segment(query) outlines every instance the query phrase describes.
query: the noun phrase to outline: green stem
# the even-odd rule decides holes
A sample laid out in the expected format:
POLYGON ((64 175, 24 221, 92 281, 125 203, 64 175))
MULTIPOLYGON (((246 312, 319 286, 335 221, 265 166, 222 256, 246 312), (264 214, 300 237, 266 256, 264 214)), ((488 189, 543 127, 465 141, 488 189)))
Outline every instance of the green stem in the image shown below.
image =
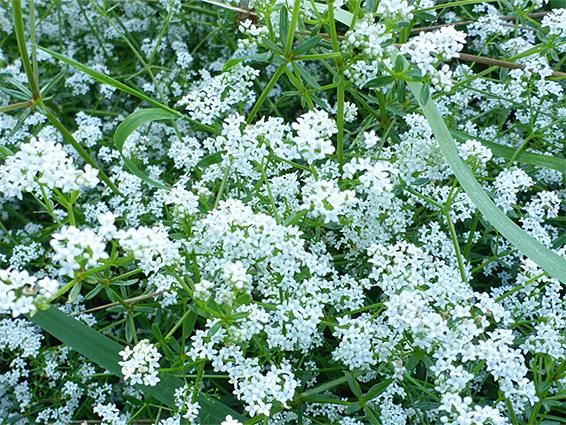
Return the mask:
POLYGON ((40 97, 40 93, 37 80, 35 78, 32 65, 30 61, 25 39, 25 36, 23 24, 23 18, 20 0, 12 0, 14 31, 16 35, 19 50, 25 72, 32 92, 33 98, 35 101, 39 101, 40 97))
POLYGON ((187 310, 184 314, 171 330, 168 333, 163 339, 165 341, 172 337, 174 333, 181 325, 186 319, 192 311, 191 309, 187 309, 187 310))
POLYGON ((463 282, 467 282, 467 280, 461 252, 457 237, 457 234, 453 223, 448 212, 444 206, 430 198, 417 192, 411 188, 407 186, 406 190, 413 195, 426 201, 439 208, 442 213, 445 217, 447 221, 452 241, 454 246, 462 280, 463 282))
POLYGON ((267 85, 256 102, 249 116, 248 115, 247 123, 250 124, 259 110, 261 106, 279 79, 282 74, 285 70, 288 64, 284 63, 279 66, 267 85))
POLYGON ((285 57, 289 57, 292 51, 293 44, 295 32, 299 16, 302 0, 294 0, 293 12, 291 22, 289 30, 287 37, 285 49, 285 57))
POLYGON ((295 61, 303 60, 301 61, 311 60, 332 59, 343 57, 342 56, 342 55, 339 51, 338 53, 332 53, 316 54, 306 55, 294 56, 289 60, 295 61))
POLYGON ((6 112, 22 108, 27 108, 33 106, 33 101, 23 101, 25 102, 20 102, 5 106, 1 107, 0 108, 0 113, 6 112))
POLYGON ((337 139, 337 157, 339 164, 340 175, 342 174, 344 159, 343 153, 344 149, 343 138, 344 140, 344 112, 345 90, 345 80, 342 69, 344 63, 344 59, 340 53, 339 41, 335 23, 334 8, 334 0, 329 0, 328 4, 329 26, 332 44, 334 53, 340 54, 340 56, 335 59, 337 68, 337 75, 339 79, 337 89, 337 126, 338 130, 337 139))
POLYGON ((213 209, 216 209, 218 206, 223 194, 231 167, 232 166, 228 166, 225 171, 222 182, 220 187, 214 204, 213 209))

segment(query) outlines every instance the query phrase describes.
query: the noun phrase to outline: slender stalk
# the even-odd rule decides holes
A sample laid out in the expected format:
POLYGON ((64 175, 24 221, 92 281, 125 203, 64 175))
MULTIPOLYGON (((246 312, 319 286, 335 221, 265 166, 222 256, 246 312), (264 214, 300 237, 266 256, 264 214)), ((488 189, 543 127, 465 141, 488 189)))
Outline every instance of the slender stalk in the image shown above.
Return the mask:
MULTIPOLYGON (((339 165, 340 174, 342 173, 344 161, 343 150, 344 152, 344 112, 345 90, 345 80, 342 68, 344 64, 344 59, 341 55, 335 59, 337 68, 337 75, 339 79, 337 89, 337 126, 338 130, 337 139, 337 157, 339 165)), ((334 53, 340 54, 340 50, 338 36, 336 29, 334 11, 334 0, 328 0, 329 27, 333 49, 334 53)))
POLYGON ((343 57, 341 53, 324 53, 322 54, 315 54, 307 55, 293 56, 290 60, 294 61, 298 61, 303 60, 301 61, 311 60, 332 59, 343 57))
POLYGON ((299 16, 301 4, 302 4, 302 0, 295 0, 294 3, 292 16, 289 30, 286 42, 285 51, 285 57, 289 57, 292 51, 295 32, 299 16))
POLYGON ((452 239, 459 267, 461 276, 463 282, 467 282, 464 265, 455 227, 445 206, 428 197, 417 192, 411 188, 407 187, 406 190, 413 195, 430 203, 440 209, 440 210, 445 217, 448 225, 450 234, 452 239))
POLYGON ((25 102, 20 102, 5 106, 1 107, 0 108, 0 113, 6 112, 23 108, 27 108, 33 106, 33 101, 23 101, 25 102))
POLYGON ((267 85, 256 102, 253 108, 248 117, 247 122, 249 124, 252 122, 260 108, 263 103, 287 67, 286 63, 279 65, 279 66, 267 85))
POLYGON ((213 209, 217 208, 222 197, 231 168, 231 166, 228 166, 225 171, 222 182, 220 187, 214 204, 213 209))
POLYGON ((174 332, 180 327, 192 311, 191 309, 187 309, 187 310, 184 314, 163 339, 166 341, 173 336, 174 332))
POLYGON ((25 73, 26 73, 34 101, 38 102, 40 98, 40 92, 33 68, 29 58, 29 54, 27 49, 23 24, 23 18, 21 6, 21 0, 12 0, 14 31, 16 35, 17 42, 25 73))

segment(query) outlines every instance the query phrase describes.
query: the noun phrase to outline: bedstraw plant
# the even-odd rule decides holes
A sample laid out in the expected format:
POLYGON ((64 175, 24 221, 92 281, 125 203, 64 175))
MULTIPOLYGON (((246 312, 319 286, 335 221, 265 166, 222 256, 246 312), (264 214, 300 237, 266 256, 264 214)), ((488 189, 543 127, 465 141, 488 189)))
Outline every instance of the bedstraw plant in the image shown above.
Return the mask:
POLYGON ((0 424, 205 424, 556 425, 566 423, 566 202, 566 95, 566 9, 547 0, 250 0, 246 3, 210 0, 0 0, 0 424))

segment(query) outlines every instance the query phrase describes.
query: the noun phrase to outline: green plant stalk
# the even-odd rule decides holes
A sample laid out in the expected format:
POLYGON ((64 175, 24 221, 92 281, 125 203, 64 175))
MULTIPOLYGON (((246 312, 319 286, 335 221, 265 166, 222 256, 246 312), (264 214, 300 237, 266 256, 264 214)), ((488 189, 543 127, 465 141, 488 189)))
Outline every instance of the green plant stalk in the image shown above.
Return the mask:
POLYGON ((188 309, 179 320, 167 334, 163 339, 165 341, 172 337, 172 336, 176 330, 180 327, 192 311, 191 309, 188 309))
POLYGON ((336 53, 335 52, 331 53, 327 53, 317 54, 304 55, 294 56, 289 60, 296 61, 316 60, 327 59, 332 59, 341 58, 342 54, 340 52, 336 53))
POLYGON ((279 66, 267 85, 256 102, 253 108, 248 117, 247 122, 250 125, 260 108, 263 103, 287 67, 286 63, 279 65, 279 66))
POLYGON ((464 0, 442 4, 436 5, 428 8, 418 9, 412 13, 418 13, 425 12, 433 10, 442 9, 450 7, 469 5, 474 4, 494 2, 499 0, 464 0))
POLYGON ((35 82, 39 82, 38 62, 37 57, 36 37, 35 26, 35 15, 34 0, 29 0, 30 29, 30 35, 32 59, 32 68, 35 82))
POLYGON ((296 28, 299 16, 301 4, 302 4, 302 0, 294 0, 293 12, 290 25, 289 30, 287 37, 285 49, 285 56, 288 57, 291 55, 295 33, 296 28))
POLYGON ((265 183, 267 188, 270 201, 272 207, 275 220, 277 225, 280 225, 280 219, 277 211, 272 193, 269 182, 269 180, 265 171, 264 167, 258 164, 261 170, 263 179, 265 183))
POLYGON ((231 168, 231 166, 228 166, 225 171, 222 182, 220 187, 214 204, 213 209, 216 209, 218 206, 222 197, 231 168))
POLYGON ((22 61, 23 66, 31 89, 34 101, 37 102, 41 99, 40 92, 37 80, 36 80, 32 65, 30 61, 25 39, 25 35, 23 25, 23 18, 20 0, 12 0, 14 31, 16 35, 18 47, 22 61))
POLYGON ((285 73, 293 84, 299 91, 303 95, 310 110, 314 110, 315 108, 314 104, 310 96, 308 91, 303 83, 301 76, 298 71, 294 63, 291 63, 295 74, 294 76, 288 68, 285 69, 285 73))
POLYGON ((33 101, 23 101, 25 102, 20 102, 5 106, 1 107, 0 108, 0 113, 2 113, 6 112, 23 108, 27 108, 33 106, 33 101))
MULTIPOLYGON (((344 62, 343 58, 341 55, 335 59, 338 73, 340 77, 337 88, 337 126, 338 130, 337 139, 337 157, 339 165, 340 175, 342 173, 344 162, 344 157, 343 153, 344 149, 344 112, 345 90, 345 81, 342 69, 344 62)), ((328 5, 329 25, 332 44, 334 53, 340 54, 340 50, 338 36, 336 29, 334 11, 334 0, 329 0, 328 5)))
POLYGON ((77 152, 85 161, 89 165, 98 170, 98 174, 101 180, 105 182, 115 195, 121 195, 120 191, 115 185, 98 166, 90 156, 74 138, 70 132, 65 127, 45 105, 41 101, 40 105, 44 108, 41 108, 43 113, 45 114, 50 123, 58 129, 64 137, 73 147, 77 152))
POLYGON ((407 187, 407 191, 415 196, 420 198, 430 203, 440 209, 442 213, 446 218, 456 254, 461 276, 463 282, 467 282, 467 280, 461 252, 457 237, 457 234, 455 228, 448 212, 444 206, 430 198, 415 191, 411 188, 407 187))

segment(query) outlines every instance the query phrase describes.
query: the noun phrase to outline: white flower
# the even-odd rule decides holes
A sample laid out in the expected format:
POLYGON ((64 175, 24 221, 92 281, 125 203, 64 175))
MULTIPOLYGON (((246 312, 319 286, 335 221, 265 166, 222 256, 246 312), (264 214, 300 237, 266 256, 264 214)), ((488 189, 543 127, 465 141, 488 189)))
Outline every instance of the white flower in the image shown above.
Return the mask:
POLYGON ((32 192, 42 198, 41 186, 51 189, 56 188, 66 193, 78 190, 83 187, 92 188, 96 186, 99 181, 97 177, 98 171, 93 169, 90 165, 85 166, 85 171, 76 170, 72 161, 60 145, 51 140, 37 139, 33 136, 28 143, 20 145, 20 151, 13 155, 8 156, 5 163, 0 166, 0 193, 9 198, 17 198, 21 200, 23 192, 32 192))
POLYGON ((141 384, 148 386, 154 386, 161 380, 157 376, 157 368, 160 366, 158 362, 161 357, 161 355, 154 346, 146 339, 141 341, 132 349, 129 346, 119 353, 122 357, 124 361, 117 362, 122 367, 121 371, 124 376, 124 380, 130 380, 130 385, 141 384))
POLYGON ((223 425, 242 425, 242 423, 235 419, 230 415, 228 415, 224 418, 226 419, 220 424, 223 425))

